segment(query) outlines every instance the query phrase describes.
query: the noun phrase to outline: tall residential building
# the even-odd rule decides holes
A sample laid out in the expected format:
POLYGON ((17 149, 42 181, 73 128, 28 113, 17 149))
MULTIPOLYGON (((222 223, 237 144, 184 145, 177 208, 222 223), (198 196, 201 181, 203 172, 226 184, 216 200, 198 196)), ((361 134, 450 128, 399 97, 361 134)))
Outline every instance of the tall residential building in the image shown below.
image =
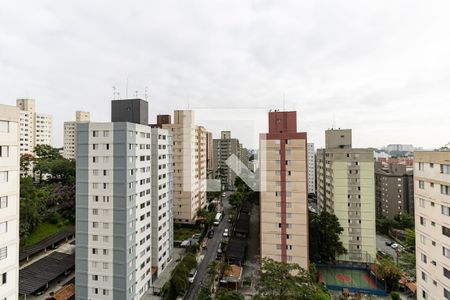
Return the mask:
POLYGON ((64 136, 63 153, 63 157, 67 159, 75 159, 76 155, 76 129, 77 123, 86 122, 90 122, 90 112, 76 111, 76 116, 75 121, 64 122, 64 136))
POLYGON ((384 166, 380 163, 376 163, 375 177, 376 195, 376 210, 377 216, 393 219, 397 215, 405 213, 412 215, 414 215, 414 195, 413 174, 413 170, 407 170, 406 166, 402 164, 388 164, 384 166))
POLYGON ((260 185, 261 189, 260 196, 260 229, 261 257, 268 257, 280 262, 295 263, 308 270, 308 243, 307 172, 307 135, 303 132, 297 132, 296 111, 289 112, 269 112, 269 133, 260 135, 260 153, 259 157, 261 180, 260 185))
MULTIPOLYGON (((172 199, 171 135, 169 131, 127 121, 129 117, 125 117, 123 122, 101 123, 77 123, 77 146, 76 233, 77 237, 76 250, 76 291, 77 299, 140 299, 152 284, 152 274, 158 275, 166 266, 171 257, 173 234, 173 222, 171 213, 172 199)), ((140 121, 133 116, 128 116, 134 121, 140 121)))
POLYGON ((206 130, 202 127, 196 126, 194 112, 189 110, 176 110, 174 113, 174 124, 163 124, 162 128, 171 130, 173 135, 173 160, 174 210, 173 208, 174 221, 180 223, 195 223, 198 209, 206 207, 206 130))
POLYGON ((173 223, 173 144, 172 134, 169 130, 157 128, 151 128, 151 154, 152 167, 151 165, 152 183, 151 190, 152 206, 151 210, 152 216, 152 231, 151 235, 152 239, 152 260, 152 267, 157 277, 165 269, 172 257, 174 232, 173 223))
POLYGON ((206 131, 206 155, 207 173, 207 178, 213 178, 213 140, 212 133, 208 131, 207 133, 206 131))
POLYGON ((385 147, 386 151, 391 152, 413 152, 414 150, 414 146, 410 144, 390 144, 385 147))
POLYGON ((344 230, 340 238, 348 252, 348 254, 337 259, 355 262, 373 262, 376 257, 375 191, 375 173, 372 149, 364 149, 352 148, 351 129, 341 130, 326 130, 325 137, 326 143, 326 149, 317 149, 317 199, 319 212, 326 211, 335 214, 344 230))
MULTIPOLYGON (((241 152, 242 144, 240 144, 238 139, 231 137, 231 131, 221 131, 221 139, 213 139, 213 171, 214 177, 220 179, 222 187, 226 189, 233 189, 236 176, 235 172, 231 170, 226 163, 226 161, 231 155, 235 155, 237 158, 242 160, 242 156, 241 152)), ((248 157, 247 159, 247 165, 248 163, 248 157)))
POLYGON ((20 176, 19 165, 19 138, 20 128, 19 123, 20 115, 18 107, 4 105, 0 104, 0 299, 8 299, 6 300, 18 299, 18 281, 19 273, 18 269, 19 237, 19 180, 20 176))
POLYGON ((52 145, 52 116, 47 114, 36 113, 35 106, 35 101, 32 99, 16 99, 16 105, 20 110, 20 154, 33 154, 34 148, 37 145, 52 145))
POLYGON ((414 187, 415 203, 416 259, 417 297, 421 299, 435 300, 440 299, 450 299, 450 179, 450 151, 425 151, 415 152, 414 157, 414 187))
POLYGON ((315 168, 316 170, 315 156, 315 152, 314 143, 308 143, 307 147, 308 147, 307 151, 308 157, 308 193, 316 194, 316 185, 315 183, 316 179, 316 175, 315 168))

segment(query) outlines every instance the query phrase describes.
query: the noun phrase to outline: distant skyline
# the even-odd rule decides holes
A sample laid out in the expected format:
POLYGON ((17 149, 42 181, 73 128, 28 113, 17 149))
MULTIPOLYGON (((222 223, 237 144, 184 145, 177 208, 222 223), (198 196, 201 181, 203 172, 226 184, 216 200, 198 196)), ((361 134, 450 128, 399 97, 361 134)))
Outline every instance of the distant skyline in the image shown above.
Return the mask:
POLYGON ((149 91, 150 121, 154 121, 156 114, 173 114, 173 110, 190 108, 197 111, 198 124, 207 127, 217 138, 220 129, 229 130, 249 148, 257 147, 258 134, 267 131, 267 112, 271 109, 297 110, 298 130, 308 132, 308 142, 315 142, 316 148, 324 146, 324 131, 329 128, 352 128, 354 147, 380 147, 389 144, 412 144, 417 147, 436 148, 450 142, 450 54, 450 17, 450 1, 421 2, 417 1, 236 1, 99 1, 79 1, 68 4, 60 1, 19 2, 3 2, 0 17, 0 103, 14 105, 17 98, 35 98, 37 111, 53 115, 54 146, 62 146, 64 121, 74 120, 76 110, 90 111, 92 121, 109 121, 113 86, 120 90, 121 98, 126 98, 126 83, 128 79, 128 98, 135 98, 135 90, 143 99, 146 85, 149 91))

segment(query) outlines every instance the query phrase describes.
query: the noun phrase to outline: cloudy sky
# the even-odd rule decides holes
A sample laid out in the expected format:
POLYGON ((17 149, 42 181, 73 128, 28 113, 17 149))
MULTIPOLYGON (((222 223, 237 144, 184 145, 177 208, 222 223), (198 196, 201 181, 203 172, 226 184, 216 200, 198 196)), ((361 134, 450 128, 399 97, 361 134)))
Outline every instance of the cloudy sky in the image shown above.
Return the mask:
POLYGON ((254 146, 258 133, 266 130, 266 116, 269 109, 298 110, 298 130, 308 131, 308 139, 320 146, 324 144, 324 130, 333 126, 353 129, 354 145, 363 147, 380 146, 391 143, 411 143, 416 146, 437 147, 450 141, 450 1, 334 1, 247 1, 243 0, 229 1, 54 1, 4 1, 0 10, 0 103, 15 105, 15 98, 27 97, 36 99, 38 112, 53 114, 54 120, 54 145, 62 146, 63 122, 74 119, 75 110, 89 110, 93 121, 108 121, 114 85, 125 98, 128 77, 128 97, 143 97, 147 85, 152 120, 157 113, 172 113, 174 109, 196 109, 199 123, 212 130, 216 137, 220 128, 229 129, 247 145, 254 146))

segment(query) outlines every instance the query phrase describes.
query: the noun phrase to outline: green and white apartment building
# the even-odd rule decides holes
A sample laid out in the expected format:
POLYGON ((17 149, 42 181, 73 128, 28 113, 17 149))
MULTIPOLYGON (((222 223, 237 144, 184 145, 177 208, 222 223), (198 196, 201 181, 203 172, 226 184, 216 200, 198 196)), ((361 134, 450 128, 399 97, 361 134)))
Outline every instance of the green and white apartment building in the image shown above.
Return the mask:
POLYGON ((374 261, 376 257, 376 230, 375 197, 375 183, 373 149, 352 148, 352 133, 350 129, 326 130, 325 136, 326 144, 325 149, 318 149, 317 154, 317 199, 319 212, 326 211, 335 214, 344 230, 341 236, 341 240, 348 253, 337 260, 360 263, 369 263, 374 261))

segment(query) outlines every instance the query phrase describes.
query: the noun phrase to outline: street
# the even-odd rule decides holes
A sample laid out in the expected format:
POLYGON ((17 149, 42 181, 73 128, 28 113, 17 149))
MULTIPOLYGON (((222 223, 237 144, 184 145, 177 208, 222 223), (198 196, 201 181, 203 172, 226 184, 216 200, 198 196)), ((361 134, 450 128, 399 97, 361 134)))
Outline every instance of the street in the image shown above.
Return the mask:
POLYGON ((376 237, 377 241, 377 251, 381 251, 386 253, 390 255, 395 259, 396 257, 396 251, 389 246, 386 245, 386 242, 389 241, 395 241, 385 236, 379 234, 378 233, 376 237))
POLYGON ((204 257, 197 269, 197 274, 193 283, 188 290, 186 294, 185 299, 190 300, 194 300, 196 299, 202 284, 207 274, 208 268, 209 263, 215 260, 218 248, 225 228, 231 227, 227 221, 228 217, 228 210, 231 208, 228 202, 229 192, 227 192, 225 197, 222 198, 222 202, 224 210, 224 215, 222 220, 218 226, 214 227, 215 231, 214 237, 208 241, 207 248, 206 252, 204 253, 204 257))

